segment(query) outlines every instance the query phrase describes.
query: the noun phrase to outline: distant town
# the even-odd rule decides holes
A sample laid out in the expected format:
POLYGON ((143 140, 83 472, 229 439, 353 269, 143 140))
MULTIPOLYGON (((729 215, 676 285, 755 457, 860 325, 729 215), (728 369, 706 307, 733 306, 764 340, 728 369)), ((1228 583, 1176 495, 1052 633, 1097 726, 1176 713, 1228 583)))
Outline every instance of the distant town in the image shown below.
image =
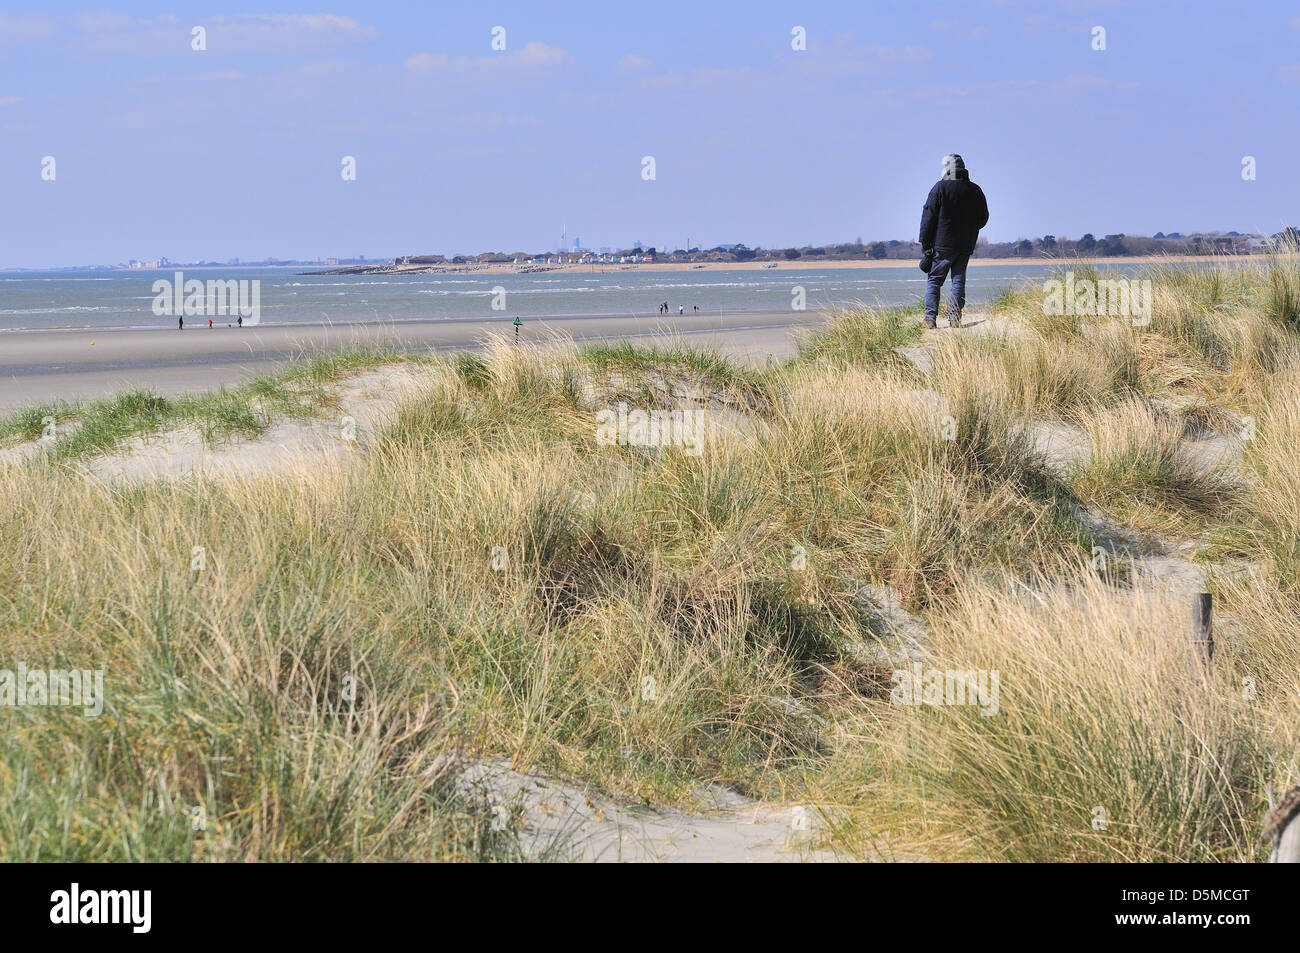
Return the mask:
MULTIPOLYGON (((560 249, 544 251, 483 252, 474 254, 416 254, 385 258, 368 258, 363 255, 350 258, 287 259, 174 261, 166 257, 130 260, 113 265, 72 266, 62 270, 163 270, 171 268, 226 268, 295 267, 336 270, 322 273, 348 273, 432 267, 487 265, 543 268, 556 265, 691 264, 806 261, 810 264, 822 261, 911 261, 920 257, 921 247, 916 241, 888 240, 865 241, 859 237, 852 242, 771 248, 734 243, 713 246, 666 249, 635 242, 628 248, 602 247, 598 249, 584 248, 579 239, 561 243, 560 249)), ((1151 236, 1086 233, 1077 238, 1049 235, 995 243, 981 237, 974 257, 999 259, 1140 257, 1167 255, 1264 255, 1283 247, 1300 245, 1300 230, 1289 227, 1270 235, 1234 231, 1201 233, 1157 232, 1151 236)))
MULTIPOLYGON (((470 256, 416 255, 398 257, 392 264, 606 264, 646 262, 689 263, 812 260, 909 260, 919 258, 921 247, 916 241, 885 240, 866 243, 859 237, 854 242, 817 246, 773 248, 749 247, 742 243, 669 250, 636 243, 629 249, 588 249, 576 244, 568 249, 538 253, 518 251, 509 253, 488 252, 470 256)), ((1183 234, 1158 232, 1153 236, 1105 235, 1099 238, 1089 232, 1076 239, 1051 235, 997 243, 981 238, 975 253, 977 257, 1001 258, 1058 257, 1062 256, 1115 257, 1157 255, 1257 254, 1270 252, 1289 238, 1293 243, 1300 235, 1296 229, 1290 228, 1271 236, 1236 232, 1183 234)))
MULTIPOLYGON (((560 265, 603 265, 668 264, 693 265, 762 262, 774 267, 783 262, 880 261, 885 260, 916 261, 922 252, 918 242, 895 240, 864 242, 860 237, 853 242, 819 246, 773 248, 749 247, 742 243, 664 250, 638 242, 628 249, 586 249, 577 240, 571 248, 539 253, 520 251, 447 256, 434 254, 399 256, 390 263, 340 263, 340 267, 322 274, 409 272, 422 269, 441 270, 458 267, 511 266, 523 272, 560 265)), ((1169 255, 1257 255, 1300 244, 1300 231, 1290 227, 1272 236, 1237 232, 1184 234, 1158 232, 1153 236, 1132 236, 1119 233, 1097 237, 1089 232, 1076 239, 1051 235, 1008 242, 978 241, 975 257, 999 259, 1023 259, 1133 257, 1169 255)))

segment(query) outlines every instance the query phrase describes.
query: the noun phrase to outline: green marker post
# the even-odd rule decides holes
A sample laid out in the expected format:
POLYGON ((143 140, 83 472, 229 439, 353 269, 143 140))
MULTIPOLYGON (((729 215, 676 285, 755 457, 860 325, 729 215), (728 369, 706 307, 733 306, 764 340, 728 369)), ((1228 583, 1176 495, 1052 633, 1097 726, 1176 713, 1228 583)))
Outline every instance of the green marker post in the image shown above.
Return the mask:
POLYGON ((515 331, 514 344, 517 348, 519 341, 519 329, 522 324, 521 318, 517 315, 514 319, 513 324, 515 331))

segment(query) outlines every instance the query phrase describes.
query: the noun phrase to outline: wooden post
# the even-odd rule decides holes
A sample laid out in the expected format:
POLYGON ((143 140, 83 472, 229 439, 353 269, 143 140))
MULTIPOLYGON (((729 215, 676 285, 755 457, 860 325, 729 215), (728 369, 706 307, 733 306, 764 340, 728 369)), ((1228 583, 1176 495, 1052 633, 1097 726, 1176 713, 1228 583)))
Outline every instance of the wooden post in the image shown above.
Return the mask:
POLYGON ((1208 593, 1197 593, 1193 595, 1192 614, 1192 641, 1194 646, 1200 650, 1207 664, 1212 660, 1213 650, 1212 609, 1212 595, 1208 593))
POLYGON ((1269 862, 1274 863, 1300 863, 1300 787, 1293 787, 1269 813, 1264 820, 1262 838, 1271 848, 1269 862))
POLYGON ((1270 856, 1270 862, 1277 863, 1300 863, 1300 818, 1293 817, 1283 829, 1270 856))

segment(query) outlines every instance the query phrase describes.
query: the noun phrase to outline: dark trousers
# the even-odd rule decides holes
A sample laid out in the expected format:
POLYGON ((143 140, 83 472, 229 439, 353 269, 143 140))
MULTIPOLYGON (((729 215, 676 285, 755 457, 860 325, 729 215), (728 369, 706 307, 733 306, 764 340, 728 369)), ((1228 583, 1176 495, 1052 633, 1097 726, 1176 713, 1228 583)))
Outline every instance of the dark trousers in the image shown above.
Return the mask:
POLYGON ((959 317, 964 307, 966 274, 970 253, 953 253, 945 250, 935 249, 935 258, 928 274, 925 307, 925 321, 934 321, 938 315, 940 295, 945 279, 951 274, 952 279, 949 304, 950 316, 959 317))

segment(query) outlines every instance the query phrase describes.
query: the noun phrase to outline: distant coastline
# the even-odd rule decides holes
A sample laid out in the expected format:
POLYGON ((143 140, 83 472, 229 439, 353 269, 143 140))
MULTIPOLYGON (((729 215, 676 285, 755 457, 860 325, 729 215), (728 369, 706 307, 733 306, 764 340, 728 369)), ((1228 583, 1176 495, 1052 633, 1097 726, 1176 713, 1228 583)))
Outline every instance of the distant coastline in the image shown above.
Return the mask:
MULTIPOLYGON (((732 262, 708 262, 574 263, 558 264, 490 263, 366 264, 299 272, 304 275, 323 276, 371 275, 472 274, 606 273, 633 272, 753 271, 773 270, 788 271, 915 268, 917 262, 901 259, 820 261, 804 258, 795 260, 732 262)), ((1146 256, 983 258, 971 258, 971 267, 1042 265, 1075 263, 1099 266, 1167 263, 1176 264, 1198 263, 1219 264, 1261 262, 1267 259, 1261 255, 1161 255, 1146 256)))

